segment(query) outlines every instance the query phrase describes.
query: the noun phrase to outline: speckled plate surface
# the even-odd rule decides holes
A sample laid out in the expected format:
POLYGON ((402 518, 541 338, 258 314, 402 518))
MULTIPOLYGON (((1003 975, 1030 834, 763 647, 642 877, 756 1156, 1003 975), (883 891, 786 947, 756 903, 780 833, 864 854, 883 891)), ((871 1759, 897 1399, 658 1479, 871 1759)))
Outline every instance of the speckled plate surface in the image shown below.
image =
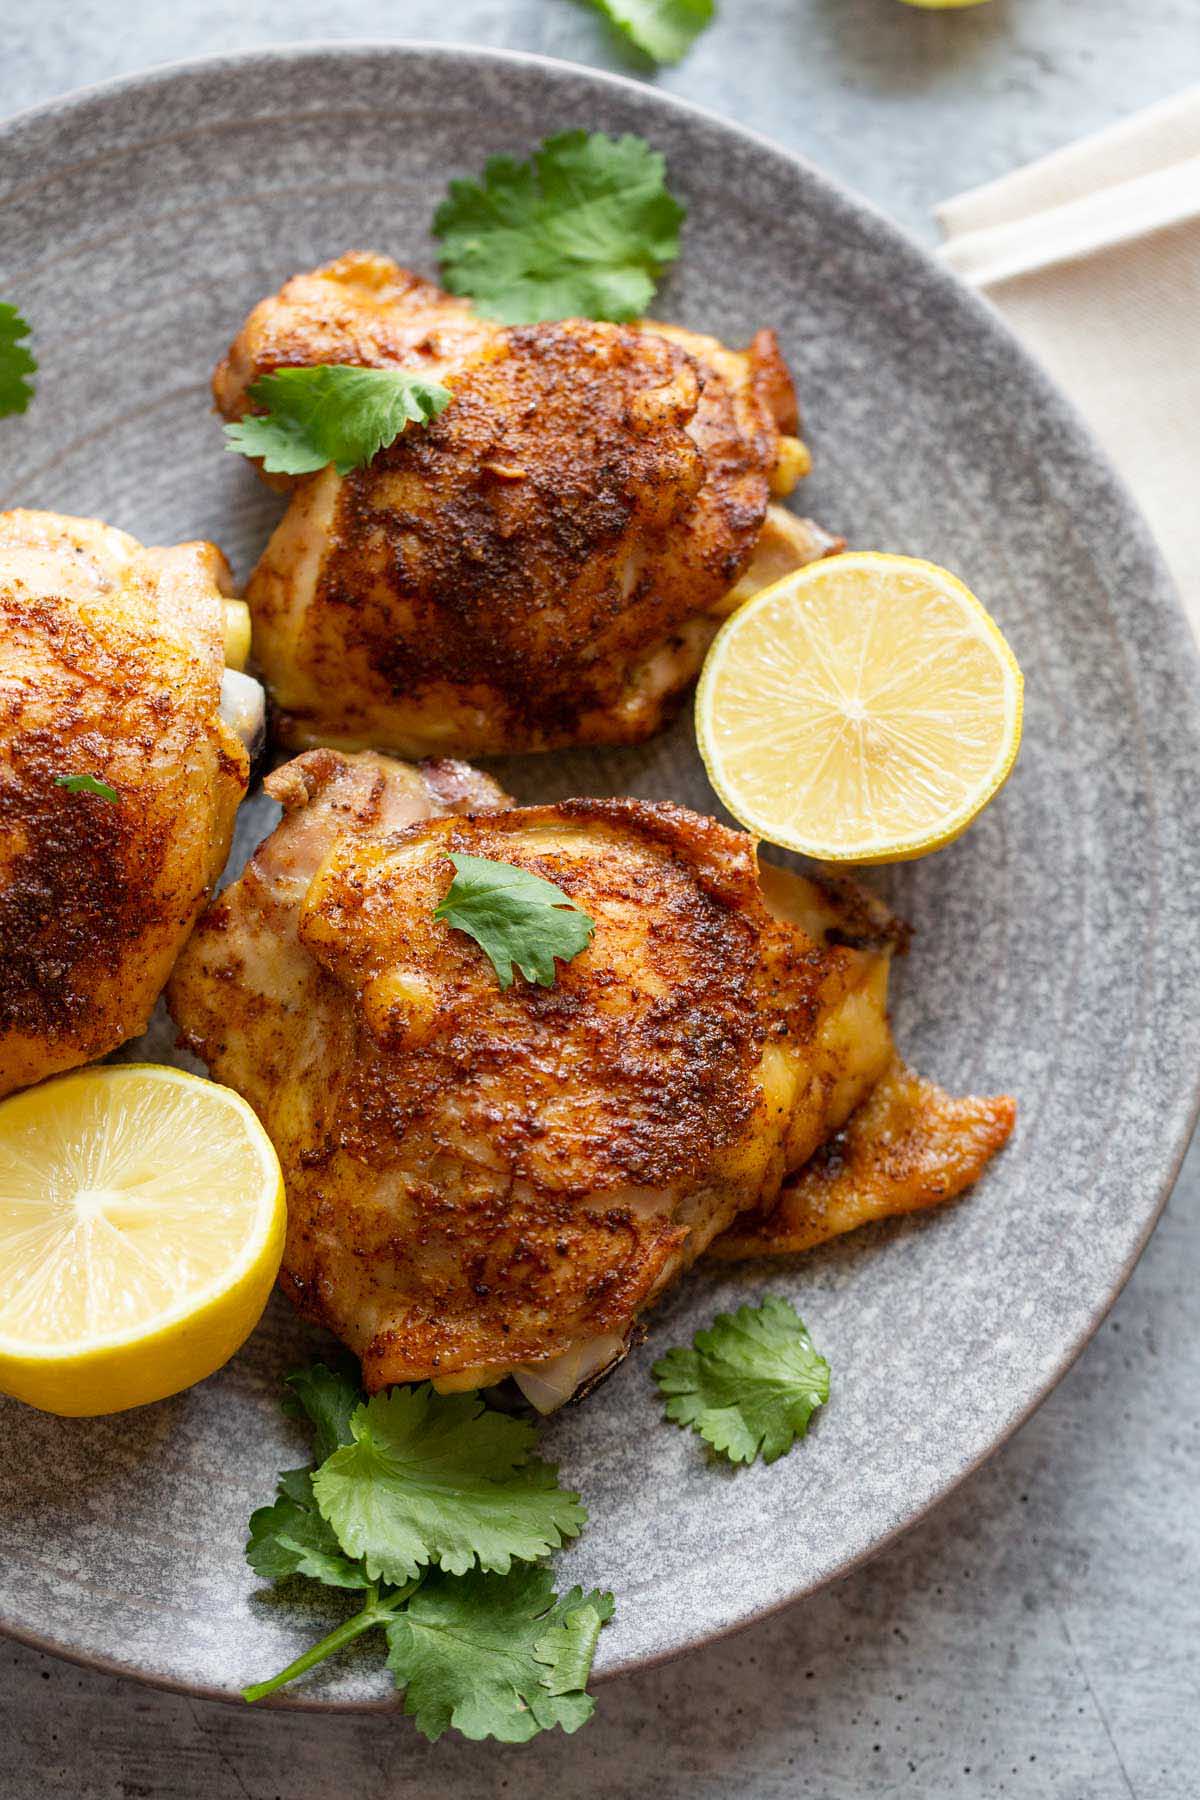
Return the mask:
MULTIPOLYGON (((43 375, 31 414, 0 426, 0 501, 98 515, 152 542, 211 536, 246 574, 280 505, 222 445, 207 403, 207 375, 249 306, 286 276, 352 246, 377 247, 433 272, 428 220, 448 178, 567 126, 638 131, 664 150, 690 213, 681 265, 660 298, 660 313, 742 343, 759 324, 775 325, 797 376, 816 462, 802 504, 858 544, 924 555, 962 572, 1008 633, 1028 676, 1025 749, 1013 781, 975 829, 947 852, 880 877, 878 885, 918 929, 914 954, 895 971, 895 1030, 911 1061, 954 1087, 1014 1090, 1023 1106, 1015 1140, 975 1192, 946 1212, 870 1230, 792 1263, 693 1273, 658 1312, 650 1341, 591 1399, 552 1422, 546 1444, 587 1498, 594 1522, 561 1564, 570 1579, 613 1586, 619 1607, 597 1661, 608 1674, 665 1657, 813 1591, 909 1525, 1006 1437, 1067 1368, 1126 1278, 1169 1189, 1191 1125, 1200 1063, 1200 1000, 1193 909, 1200 863, 1200 735, 1191 639, 1133 506, 1064 404, 989 314, 876 215, 797 161, 739 130, 633 84, 538 60, 459 49, 391 46, 284 51, 171 69, 63 101, 0 127, 0 291, 33 319, 43 375), (803 1448, 770 1469, 710 1470, 697 1440, 661 1423, 648 1369, 656 1351, 764 1288, 793 1296, 835 1369, 832 1403, 803 1448)), ((172 1686, 221 1697, 279 1667, 333 1620, 337 1604, 263 1590, 241 1559, 246 1519, 302 1442, 277 1411, 280 1374, 315 1341, 277 1297, 253 1342, 217 1377, 177 1399, 112 1420, 58 1421, 0 1401, 0 1625, 29 1642, 172 1686)), ((502 772, 523 799, 622 791, 714 808, 687 721, 639 752, 528 759, 502 772)), ((283 1704, 394 1705, 378 1657, 365 1647, 283 1698, 283 1704)), ((239 857, 270 815, 261 799, 243 813, 239 857)), ((139 1053, 170 1054, 161 1021, 139 1053)))

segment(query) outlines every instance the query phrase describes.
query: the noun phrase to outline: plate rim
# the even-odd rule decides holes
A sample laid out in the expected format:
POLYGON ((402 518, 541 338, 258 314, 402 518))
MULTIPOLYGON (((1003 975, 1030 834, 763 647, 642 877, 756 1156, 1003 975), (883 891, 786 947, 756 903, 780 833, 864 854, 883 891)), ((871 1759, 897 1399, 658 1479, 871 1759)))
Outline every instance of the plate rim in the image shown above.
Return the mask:
MULTIPOLYGON (((0 118, 0 147, 27 129, 95 104, 153 91, 202 73, 304 63, 448 58, 465 65, 519 66, 553 80, 565 73, 726 134, 802 177, 831 202, 922 262, 926 275, 964 307, 984 334, 1004 340, 1046 410, 1104 472, 1146 564, 1156 571, 1164 602, 1156 606, 1158 624, 1172 633, 1168 649, 1186 670, 1192 734, 1200 741, 1200 651, 1163 557, 1135 498, 1085 419, 998 312, 940 261, 932 248, 871 200, 802 154, 718 111, 630 75, 536 52, 448 40, 399 38, 286 39, 241 49, 175 59, 72 89, 0 118)), ((1200 1113, 1200 1061, 1166 1101, 1159 1119, 1160 1169, 1155 1196, 1127 1257, 1079 1332, 996 1436, 883 1534, 814 1580, 755 1606, 736 1621, 704 1629, 685 1643, 628 1657, 593 1674, 593 1686, 642 1670, 652 1669, 752 1628, 861 1568, 926 1519, 1015 1435, 1078 1361, 1122 1293, 1171 1196, 1200 1113)), ((0 1614, 0 1637, 101 1673, 139 1681, 161 1691, 243 1706, 238 1690, 167 1674, 108 1654, 69 1645, 0 1614)), ((305 1713, 398 1714, 401 1700, 392 1692, 376 1700, 325 1697, 317 1690, 284 1690, 255 1709, 305 1713)))

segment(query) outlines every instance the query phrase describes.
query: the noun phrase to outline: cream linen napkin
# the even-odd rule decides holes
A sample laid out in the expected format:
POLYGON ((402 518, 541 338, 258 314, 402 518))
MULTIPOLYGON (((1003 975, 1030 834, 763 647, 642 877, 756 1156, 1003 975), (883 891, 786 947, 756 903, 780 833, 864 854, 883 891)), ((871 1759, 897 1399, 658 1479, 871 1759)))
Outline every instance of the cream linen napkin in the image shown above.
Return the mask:
POLYGON ((1134 492, 1158 540, 1195 630, 1200 637, 1200 88, 1195 88, 996 182, 949 200, 937 209, 947 263, 989 299, 1075 402, 1134 492))

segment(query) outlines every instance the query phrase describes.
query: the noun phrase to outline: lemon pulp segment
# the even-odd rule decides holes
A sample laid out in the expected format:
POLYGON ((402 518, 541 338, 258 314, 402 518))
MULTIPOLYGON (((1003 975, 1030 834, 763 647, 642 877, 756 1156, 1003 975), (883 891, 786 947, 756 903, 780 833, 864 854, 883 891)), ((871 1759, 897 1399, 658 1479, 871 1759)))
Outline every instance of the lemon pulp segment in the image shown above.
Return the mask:
POLYGON ((697 694, 697 736, 712 783, 730 811, 761 838, 828 861, 887 861, 918 855, 954 840, 993 796, 1012 768, 1020 741, 1023 681, 1013 653, 981 605, 955 577, 927 562, 874 553, 835 556, 791 574, 753 598, 726 622, 709 652, 697 694))
POLYGON ((265 1305, 283 1251, 284 1207, 279 1160, 252 1110, 235 1093, 176 1069, 119 1064, 80 1071, 11 1096, 0 1105, 0 1389, 49 1410, 76 1413, 109 1412, 171 1394, 212 1372, 245 1340, 265 1305))

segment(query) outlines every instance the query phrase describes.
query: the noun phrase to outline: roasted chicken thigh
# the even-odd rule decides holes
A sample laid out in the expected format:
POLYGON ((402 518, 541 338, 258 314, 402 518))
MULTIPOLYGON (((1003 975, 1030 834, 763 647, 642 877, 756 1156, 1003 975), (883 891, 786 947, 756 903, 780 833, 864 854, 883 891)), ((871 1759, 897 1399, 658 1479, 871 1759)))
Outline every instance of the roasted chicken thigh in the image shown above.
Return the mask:
POLYGON ((771 1204, 781 1185, 850 1114, 892 1059, 885 995, 893 927, 884 915, 775 870, 761 888, 752 840, 677 806, 606 799, 514 808, 488 781, 453 763, 413 768, 375 756, 310 751, 268 778, 285 819, 201 921, 171 980, 168 1001, 188 1045, 256 1107, 278 1148, 288 1184, 289 1228, 282 1283, 303 1313, 337 1332, 360 1356, 367 1388, 430 1377, 443 1387, 476 1387, 512 1373, 538 1405, 551 1407, 621 1353, 640 1313, 741 1211, 771 1204), (433 915, 453 876, 452 851, 518 865, 555 883, 596 922, 593 940, 546 988, 520 980, 504 991, 480 946, 433 915))
POLYGON ((250 759, 244 739, 261 726, 261 691, 244 676, 226 675, 226 637, 238 634, 240 603, 227 601, 229 571, 211 543, 154 550, 99 522, 16 510, 0 516, 0 1042, 0 1095, 105 1053, 142 1030, 176 956, 227 857, 236 808, 246 786, 250 759))
POLYGON ((379 257, 353 255, 293 281, 254 310, 213 382, 219 406, 231 418, 246 410, 253 379, 276 368, 332 361, 411 368, 448 384, 453 401, 429 426, 408 430, 368 466, 341 478, 330 468, 301 482, 247 587, 258 660, 273 694, 279 734, 290 745, 372 746, 408 755, 493 753, 636 741, 658 730, 694 676, 724 610, 759 585, 838 546, 819 528, 769 504, 807 469, 791 380, 772 333, 761 330, 744 352, 676 327, 570 321, 506 328, 475 317, 469 306, 379 257))

